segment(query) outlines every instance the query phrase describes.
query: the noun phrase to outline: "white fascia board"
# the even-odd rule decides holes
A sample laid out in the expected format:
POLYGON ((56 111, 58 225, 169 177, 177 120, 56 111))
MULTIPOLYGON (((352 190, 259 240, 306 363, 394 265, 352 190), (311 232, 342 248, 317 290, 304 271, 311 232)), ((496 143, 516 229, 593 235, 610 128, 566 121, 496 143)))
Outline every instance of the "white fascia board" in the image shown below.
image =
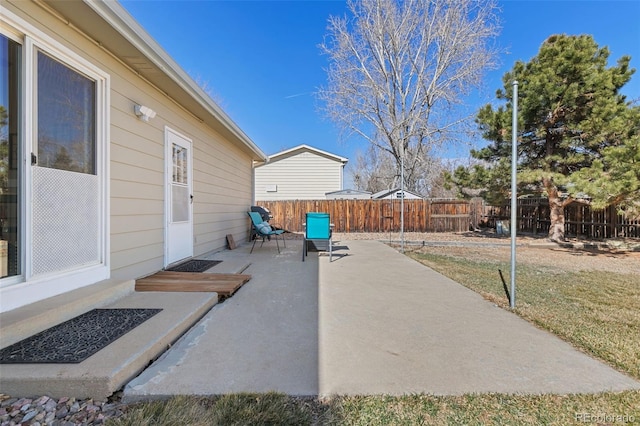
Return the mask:
POLYGON ((150 61, 154 64, 175 82, 240 140, 262 159, 266 161, 268 157, 240 128, 195 82, 164 50, 144 29, 117 1, 82 0, 132 44, 150 61))
POLYGON ((269 156, 269 161, 273 160, 278 157, 283 156, 295 151, 300 150, 306 150, 314 152, 334 159, 337 161, 342 162, 344 166, 348 162, 348 158, 343 157, 318 149, 305 144, 302 144, 286 150, 285 150, 269 156))

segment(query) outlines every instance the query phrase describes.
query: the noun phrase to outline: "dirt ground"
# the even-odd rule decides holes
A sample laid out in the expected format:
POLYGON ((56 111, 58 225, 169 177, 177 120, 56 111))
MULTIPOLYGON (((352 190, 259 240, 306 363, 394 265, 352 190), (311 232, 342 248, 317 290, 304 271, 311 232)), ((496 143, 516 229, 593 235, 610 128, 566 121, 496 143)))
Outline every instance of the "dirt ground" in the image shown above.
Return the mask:
MULTIPOLYGON (((572 271, 589 270, 597 270, 633 274, 637 274, 640 281, 640 240, 635 239, 600 241, 568 240, 574 247, 563 247, 544 238, 523 236, 517 238, 516 254, 518 263, 541 266, 540 268, 572 271)), ((405 250, 417 250, 446 255, 462 256, 474 260, 510 261, 510 237, 497 237, 493 232, 466 232, 464 233, 405 233, 405 250)), ((399 233, 373 234, 356 233, 352 234, 335 233, 333 237, 334 241, 346 243, 350 240, 359 239, 375 239, 383 241, 400 242, 399 233)))

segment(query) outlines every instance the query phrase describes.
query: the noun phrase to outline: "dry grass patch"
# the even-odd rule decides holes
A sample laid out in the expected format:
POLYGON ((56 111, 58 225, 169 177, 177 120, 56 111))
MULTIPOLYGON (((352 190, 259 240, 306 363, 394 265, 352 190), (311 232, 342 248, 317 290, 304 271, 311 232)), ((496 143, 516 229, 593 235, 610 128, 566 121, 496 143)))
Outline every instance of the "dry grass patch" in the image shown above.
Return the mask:
POLYGON ((292 426, 318 424, 324 424, 323 416, 327 410, 319 403, 314 400, 295 398, 278 393, 271 392, 262 394, 246 393, 239 393, 214 397, 180 396, 174 397, 166 401, 158 401, 136 404, 128 407, 124 416, 116 419, 110 419, 105 423, 109 426, 164 426, 187 425, 192 426, 267 425, 288 425, 292 426))
POLYGON ((186 425, 274 425, 383 426, 406 425, 560 425, 632 423, 640 421, 640 391, 628 391, 617 393, 605 393, 588 395, 539 395, 473 394, 457 396, 410 395, 398 397, 386 396, 338 396, 325 400, 296 398, 276 393, 258 394, 235 394, 218 397, 176 397, 166 401, 159 401, 131 406, 123 417, 107 421, 107 426, 122 425, 146 425, 163 426, 186 425))
POLYGON ((604 424, 622 423, 624 419, 640 422, 640 391, 630 391, 620 393, 607 393, 592 395, 539 395, 535 396, 492 394, 453 396, 418 395, 401 397, 346 397, 336 400, 334 410, 341 412, 341 416, 338 424, 355 426, 394 425, 543 425, 604 424), (620 420, 614 422, 613 416, 620 420), (588 417, 590 421, 584 421, 588 417))

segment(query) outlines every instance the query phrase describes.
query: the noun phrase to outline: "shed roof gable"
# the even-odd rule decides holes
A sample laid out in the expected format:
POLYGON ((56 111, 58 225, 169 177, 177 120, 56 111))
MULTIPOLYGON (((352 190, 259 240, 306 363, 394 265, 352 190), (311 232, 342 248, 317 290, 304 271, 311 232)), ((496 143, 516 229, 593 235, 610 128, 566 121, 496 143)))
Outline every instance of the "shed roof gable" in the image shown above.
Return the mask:
MULTIPOLYGON (((391 195, 402 191, 400 188, 393 188, 395 189, 390 189, 384 190, 377 192, 372 195, 372 199, 381 199, 391 195)), ((406 194, 410 194, 416 197, 423 198, 423 197, 418 194, 411 191, 405 189, 404 191, 406 194)))

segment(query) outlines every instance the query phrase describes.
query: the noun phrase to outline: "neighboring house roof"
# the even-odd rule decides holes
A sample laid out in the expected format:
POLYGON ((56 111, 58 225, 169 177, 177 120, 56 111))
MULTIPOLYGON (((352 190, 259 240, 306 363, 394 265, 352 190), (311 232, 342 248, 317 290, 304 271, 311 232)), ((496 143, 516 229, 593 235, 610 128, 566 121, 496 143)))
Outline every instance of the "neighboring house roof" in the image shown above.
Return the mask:
POLYGON ((367 191, 363 191, 352 189, 345 189, 343 190, 328 192, 325 195, 327 199, 370 199, 372 194, 371 192, 367 191))
POLYGON ((349 159, 315 148, 305 144, 302 144, 297 146, 277 153, 269 156, 268 159, 269 162, 276 161, 282 158, 284 158, 299 154, 301 152, 305 151, 314 153, 342 163, 345 165, 349 159))
POLYGON ((146 80, 157 87, 172 100, 195 116, 195 118, 207 124, 247 152, 256 160, 265 161, 268 157, 210 97, 164 50, 131 16, 117 1, 108 1, 74 0, 70 1, 44 0, 44 4, 48 5, 55 14, 69 25, 75 26, 90 37, 94 43, 112 54, 146 80))
POLYGON ((255 169, 254 192, 255 200, 263 200, 326 199, 326 193, 343 189, 344 167, 348 159, 304 144, 268 156, 268 162, 254 162, 255 169))
MULTIPOLYGON (((372 199, 382 199, 391 196, 396 193, 402 192, 403 191, 399 188, 395 188, 393 189, 389 189, 380 191, 372 195, 372 199)), ((416 193, 406 190, 403 192, 411 197, 419 198, 423 198, 423 197, 416 193)))

